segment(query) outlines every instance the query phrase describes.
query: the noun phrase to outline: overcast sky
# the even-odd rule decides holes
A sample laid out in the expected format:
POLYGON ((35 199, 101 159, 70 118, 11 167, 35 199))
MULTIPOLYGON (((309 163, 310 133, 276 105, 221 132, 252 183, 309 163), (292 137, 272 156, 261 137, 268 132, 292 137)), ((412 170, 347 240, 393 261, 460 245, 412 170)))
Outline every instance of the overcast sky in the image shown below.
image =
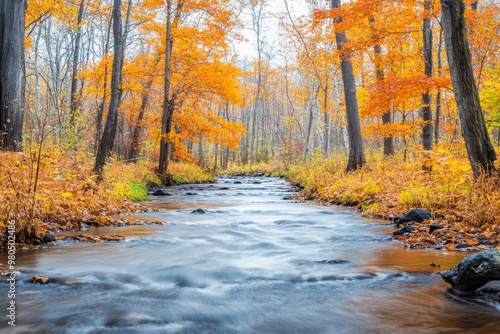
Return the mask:
MULTIPOLYGON (((268 0, 265 7, 264 32, 264 39, 267 45, 266 48, 277 48, 279 41, 280 34, 279 29, 279 17, 286 15, 286 9, 284 0, 268 0)), ((235 48, 241 59, 242 58, 248 58, 257 59, 256 37, 255 32, 252 28, 252 18, 250 9, 246 9, 242 16, 245 27, 243 34, 247 41, 236 44, 235 48)), ((309 12, 308 6, 306 0, 287 0, 291 15, 295 19, 300 16, 308 14, 309 12)), ((325 7, 327 2, 328 1, 321 1, 325 7)), ((289 22, 288 16, 286 19, 289 22)))

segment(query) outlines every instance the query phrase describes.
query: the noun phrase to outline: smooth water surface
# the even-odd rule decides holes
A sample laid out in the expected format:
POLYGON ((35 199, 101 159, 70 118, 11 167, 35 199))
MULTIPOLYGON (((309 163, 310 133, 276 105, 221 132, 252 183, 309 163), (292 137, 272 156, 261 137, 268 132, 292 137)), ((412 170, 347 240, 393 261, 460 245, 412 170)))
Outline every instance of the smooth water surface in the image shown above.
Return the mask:
MULTIPOLYGON (((0 321, 0 333, 356 333, 500 333, 500 305, 487 299, 472 302, 459 299, 447 292, 448 286, 432 271, 450 269, 468 253, 403 249, 400 243, 388 239, 394 229, 385 222, 365 219, 358 213, 345 209, 292 202, 281 198, 290 195, 291 186, 285 181, 275 178, 222 178, 217 184, 171 187, 174 196, 154 199, 150 205, 162 211, 137 214, 133 217, 143 220, 160 220, 169 224, 92 229, 72 233, 125 235, 128 240, 118 243, 85 244, 65 241, 45 250, 17 252, 17 265, 22 274, 18 278, 16 295, 17 319, 15 328, 8 326, 5 318, 0 321), (39 286, 28 282, 34 274, 50 276, 49 284, 39 286), (207 214, 192 214, 192 209, 206 208, 207 214), (442 265, 435 268, 431 263, 442 265)), ((7 306, 7 282, 2 278, 0 285, 2 310, 7 306)), ((6 263, 4 253, 0 262, 6 263)))

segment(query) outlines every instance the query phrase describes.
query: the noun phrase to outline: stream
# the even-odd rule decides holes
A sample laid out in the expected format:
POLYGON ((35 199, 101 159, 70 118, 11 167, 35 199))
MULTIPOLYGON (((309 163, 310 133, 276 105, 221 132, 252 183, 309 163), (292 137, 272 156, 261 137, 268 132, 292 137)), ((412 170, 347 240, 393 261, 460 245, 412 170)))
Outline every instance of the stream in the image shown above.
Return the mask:
MULTIPOLYGON (((458 298, 448 292, 449 286, 433 271, 450 269, 470 253, 404 249, 400 243, 389 239, 394 228, 385 221, 362 218, 360 214, 349 209, 295 202, 281 198, 291 195, 291 184, 278 178, 240 177, 220 178, 217 184, 175 186, 166 190, 174 196, 152 198, 149 205, 161 211, 135 214, 130 218, 164 221, 166 225, 141 225, 94 229, 65 233, 100 235, 120 234, 126 236, 126 241, 91 244, 66 241, 42 250, 18 251, 15 265, 21 273, 16 281, 16 327, 8 326, 5 311, 1 312, 0 333, 284 333, 500 333, 500 305, 487 299, 472 301, 458 298), (47 285, 29 283, 32 275, 47 275, 50 279, 47 285), (190 212, 199 207, 208 212, 198 215, 190 212)), ((0 309, 6 310, 8 284, 4 277, 0 282, 0 309)), ((0 263, 7 263, 6 254, 2 253, 0 263)))

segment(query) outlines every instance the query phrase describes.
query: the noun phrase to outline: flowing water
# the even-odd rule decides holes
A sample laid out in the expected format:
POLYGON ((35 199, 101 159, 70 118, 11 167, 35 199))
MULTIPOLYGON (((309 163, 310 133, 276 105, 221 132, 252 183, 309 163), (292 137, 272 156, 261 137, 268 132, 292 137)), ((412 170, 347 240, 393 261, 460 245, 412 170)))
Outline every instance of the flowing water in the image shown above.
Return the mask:
MULTIPOLYGON (((22 274, 17 277, 16 296, 16 327, 9 327, 5 316, 0 323, 0 333, 341 333, 500 333, 500 305, 485 298, 475 301, 460 299, 447 292, 448 286, 432 271, 454 267, 467 253, 403 249, 400 243, 388 239, 394 228, 383 221, 364 219, 357 213, 346 209, 291 202, 283 199, 291 188, 287 182, 276 178, 219 179, 219 184, 171 187, 173 196, 155 199, 150 205, 162 211, 136 214, 134 218, 165 221, 168 225, 150 225, 92 229, 82 232, 88 234, 121 234, 127 237, 126 241, 118 243, 85 244, 66 241, 44 250, 17 252, 17 265, 22 274), (28 283, 34 274, 50 276, 49 284, 41 285, 28 283), (209 211, 204 214, 190 213, 199 207, 209 211), (431 263, 442 265, 435 268, 431 263)), ((3 278, 0 282, 1 309, 6 310, 8 283, 3 278)), ((0 261, 6 263, 4 253, 0 261)))

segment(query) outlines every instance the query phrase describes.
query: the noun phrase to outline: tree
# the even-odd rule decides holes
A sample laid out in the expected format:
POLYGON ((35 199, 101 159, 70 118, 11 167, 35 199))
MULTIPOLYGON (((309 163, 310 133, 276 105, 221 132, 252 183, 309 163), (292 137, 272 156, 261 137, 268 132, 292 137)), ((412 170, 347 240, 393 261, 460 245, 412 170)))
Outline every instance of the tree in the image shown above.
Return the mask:
MULTIPOLYGON (((433 63, 432 44, 432 30, 430 13, 432 6, 432 1, 426 0, 424 4, 423 33, 423 45, 424 43, 423 51, 425 66, 424 74, 429 78, 432 78, 433 63)), ((423 105, 422 110, 423 125, 422 130, 422 142, 424 150, 433 150, 433 125, 432 120, 431 95, 428 88, 422 95, 422 101, 423 105)))
POLYGON ((473 171, 474 177, 477 178, 482 170, 490 172, 494 170, 493 164, 496 159, 496 154, 489 137, 480 103, 478 91, 474 78, 474 75, 471 63, 471 55, 467 38, 466 21, 464 16, 465 8, 463 0, 440 0, 442 11, 442 23, 445 40, 445 44, 455 97, 462 128, 462 133, 465 143, 469 160, 473 171))
MULTIPOLYGON (((385 79, 384 69, 383 69, 380 58, 382 53, 380 44, 376 43, 373 47, 375 57, 374 58, 375 62, 376 74, 376 78, 378 82, 383 82, 385 79)), ((392 134, 384 137, 383 141, 384 147, 383 154, 386 156, 394 155, 395 151, 394 150, 394 139, 392 134)), ((383 125, 391 124, 391 111, 388 106, 386 112, 382 116, 382 121, 383 125)), ((370 26, 375 22, 374 18, 370 18, 370 26)), ((375 40, 378 37, 374 36, 375 40)))
POLYGON ((26 0, 0 0, 0 148, 16 151, 21 149, 24 109, 25 75, 25 60, 24 41, 26 0))
POLYGON ((113 11, 113 26, 114 48, 114 53, 112 73, 111 84, 111 95, 108 113, 102 137, 99 144, 94 169, 98 175, 102 174, 102 169, 114 143, 117 127, 119 96, 119 86, 123 63, 122 42, 122 29, 121 4, 121 0, 114 0, 113 11))
POLYGON ((71 85, 70 100, 71 100, 70 113, 70 131, 72 135, 76 133, 76 115, 78 111, 77 85, 78 81, 77 82, 79 60, 81 35, 81 27, 83 16, 85 0, 81 0, 77 19, 77 28, 75 42, 73 57, 71 85))
POLYGON ((168 162, 170 150, 170 145, 168 135, 170 134, 172 126, 172 121, 176 100, 176 95, 171 93, 171 61, 173 45, 172 30, 172 24, 177 24, 180 18, 181 12, 184 2, 184 0, 180 0, 175 9, 174 19, 172 21, 172 5, 171 0, 167 0, 167 10, 166 33, 165 67, 164 95, 161 134, 159 164, 159 172, 162 174, 168 170, 168 162))
MULTIPOLYGON (((348 42, 344 32, 336 30, 335 34, 338 52, 339 50, 341 61, 341 69, 344 87, 345 102, 346 108, 346 114, 349 143, 349 156, 347 168, 347 171, 355 170, 363 166, 366 162, 364 151, 358 108, 358 104, 356 92, 355 80, 353 72, 353 68, 349 54, 343 51, 343 47, 348 42)), ((331 0, 331 8, 341 8, 341 0, 331 0)), ((336 23, 342 22, 342 16, 338 16, 336 19, 336 23)))

